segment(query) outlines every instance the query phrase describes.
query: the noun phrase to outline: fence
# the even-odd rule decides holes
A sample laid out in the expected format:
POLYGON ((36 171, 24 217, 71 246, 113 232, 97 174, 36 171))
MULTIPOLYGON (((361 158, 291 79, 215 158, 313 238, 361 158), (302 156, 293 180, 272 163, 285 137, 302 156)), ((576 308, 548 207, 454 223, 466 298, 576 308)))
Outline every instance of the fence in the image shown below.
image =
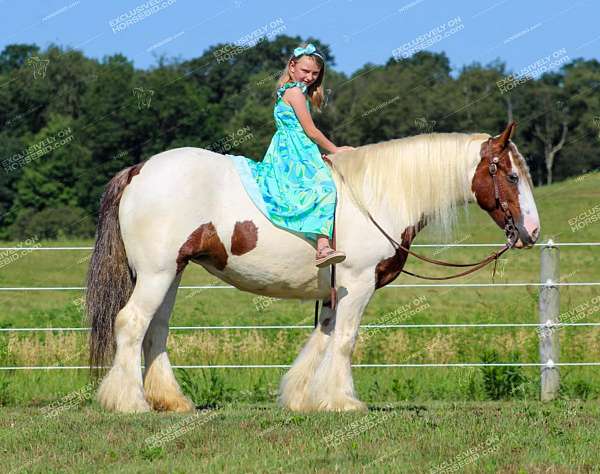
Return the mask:
MULTIPOLYGON (((600 242, 556 243, 550 240, 546 243, 534 245, 541 248, 541 260, 540 282, 490 283, 460 283, 412 284, 390 284, 383 288, 410 288, 441 287, 464 288, 521 287, 540 287, 539 316, 539 323, 451 323, 429 324, 367 324, 359 326, 364 329, 477 328, 535 327, 540 333, 540 362, 483 363, 353 364, 354 368, 406 368, 503 367, 517 366, 526 367, 541 367, 541 400, 551 400, 557 395, 559 387, 559 366, 600 366, 600 362, 560 362, 557 327, 600 326, 600 322, 561 322, 559 312, 559 288, 571 286, 600 286, 600 282, 559 282, 559 247, 590 246, 600 246, 600 242)), ((313 330, 313 325, 239 325, 237 326, 172 326, 169 330, 178 331, 203 330, 313 330)), ((285 364, 256 364, 254 365, 174 365, 173 368, 196 369, 213 368, 228 369, 277 368, 290 368, 285 364)), ((0 328, 0 333, 12 332, 89 331, 87 327, 70 327, 58 328, 39 327, 35 328, 0 328)), ((11 367, 0 367, 0 371, 17 370, 73 370, 88 369, 88 366, 13 366, 11 367)), ((1 287, 0 291, 66 291, 85 290, 85 287, 1 287)), ((92 247, 2 247, 0 251, 13 250, 52 251, 92 250, 92 247)), ((440 248, 460 247, 497 247, 501 244, 417 244, 411 247, 440 248)), ((232 289, 236 287, 225 285, 199 285, 195 286, 180 286, 180 289, 232 289)))

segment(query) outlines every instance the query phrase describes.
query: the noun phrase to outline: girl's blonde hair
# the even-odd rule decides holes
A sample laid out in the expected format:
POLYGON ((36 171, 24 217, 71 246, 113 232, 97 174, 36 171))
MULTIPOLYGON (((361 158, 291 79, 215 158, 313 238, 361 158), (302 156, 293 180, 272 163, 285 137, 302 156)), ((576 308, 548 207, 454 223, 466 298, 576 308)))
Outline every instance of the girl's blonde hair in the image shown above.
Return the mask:
MULTIPOLYGON (((325 98, 322 83, 325 72, 325 63, 323 59, 315 54, 305 55, 309 57, 321 68, 319 74, 315 82, 308 87, 307 92, 308 97, 313 107, 320 111, 325 102, 325 98)), ((289 67, 292 62, 296 63, 302 56, 296 58, 292 55, 288 60, 286 66, 278 80, 276 86, 276 93, 279 88, 284 86, 287 82, 294 82, 290 72, 289 67)), ((304 48, 309 44, 307 43, 303 43, 298 46, 304 48)))

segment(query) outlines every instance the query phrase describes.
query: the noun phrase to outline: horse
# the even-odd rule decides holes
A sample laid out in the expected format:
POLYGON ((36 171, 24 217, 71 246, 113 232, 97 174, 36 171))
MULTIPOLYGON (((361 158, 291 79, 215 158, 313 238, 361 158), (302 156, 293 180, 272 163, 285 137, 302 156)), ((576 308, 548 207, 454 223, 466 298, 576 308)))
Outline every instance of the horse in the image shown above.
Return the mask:
POLYGON ((243 291, 278 298, 323 300, 317 325, 280 384, 277 400, 282 407, 294 411, 347 411, 368 409, 355 392, 350 362, 363 312, 375 291, 393 281, 403 269, 408 254, 393 247, 381 230, 408 248, 418 232, 430 219, 449 220, 455 208, 474 199, 499 227, 506 230, 508 221, 514 223, 512 248, 529 248, 538 240, 540 225, 527 164, 511 139, 516 124, 510 123, 500 135, 492 136, 486 133, 434 133, 389 140, 330 155, 337 196, 335 224, 338 247, 348 254, 345 261, 336 265, 337 305, 329 305, 331 267, 316 268, 314 243, 275 225, 251 201, 230 158, 205 149, 189 147, 167 150, 118 172, 108 183, 100 201, 96 238, 87 276, 86 312, 90 323, 90 365, 95 368, 113 360, 99 387, 96 398, 104 409, 120 412, 170 411, 183 412, 195 410, 194 404, 182 392, 173 373, 166 348, 169 320, 182 274, 189 262, 198 264, 223 281, 243 291), (140 370, 143 352, 145 371, 140 370))

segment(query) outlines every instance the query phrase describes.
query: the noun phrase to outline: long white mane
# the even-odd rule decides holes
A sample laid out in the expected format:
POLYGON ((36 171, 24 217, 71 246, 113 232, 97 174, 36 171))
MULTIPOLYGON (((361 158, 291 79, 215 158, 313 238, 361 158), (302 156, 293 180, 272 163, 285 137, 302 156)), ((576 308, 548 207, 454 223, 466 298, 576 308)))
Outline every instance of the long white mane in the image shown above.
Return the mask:
POLYGON ((369 210, 373 215, 385 216, 396 229, 402 229, 419 221, 422 216, 440 223, 444 229, 450 229, 455 217, 455 209, 472 199, 471 182, 474 170, 480 159, 480 145, 491 136, 481 133, 433 133, 392 140, 360 147, 355 150, 336 154, 333 159, 335 171, 342 176, 357 206, 364 211, 369 210))

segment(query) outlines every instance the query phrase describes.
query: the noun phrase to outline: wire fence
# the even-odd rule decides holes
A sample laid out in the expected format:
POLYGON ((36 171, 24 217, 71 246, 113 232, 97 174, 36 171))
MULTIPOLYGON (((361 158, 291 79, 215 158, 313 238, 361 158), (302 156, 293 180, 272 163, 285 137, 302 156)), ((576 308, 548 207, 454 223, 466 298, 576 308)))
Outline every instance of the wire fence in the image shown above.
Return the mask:
MULTIPOLYGON (((551 328, 566 327, 589 326, 600 326, 600 322, 573 322, 571 323, 557 323, 553 324, 543 323, 441 323, 437 324, 433 323, 429 324, 367 324, 359 326, 362 329, 408 329, 431 328, 492 328, 515 327, 530 327, 551 328)), ((294 329, 313 330, 315 326, 309 325, 239 325, 235 326, 173 326, 169 327, 169 331, 221 330, 285 330, 294 329)), ((62 327, 54 328, 48 327, 26 328, 10 328, 0 328, 0 332, 86 332, 91 329, 88 327, 62 327)))
MULTIPOLYGON (((409 324, 361 324, 360 329, 431 329, 454 328, 508 328, 515 327, 545 329, 552 329, 562 327, 593 327, 600 326, 600 322, 549 322, 543 323, 453 323, 409 324)), ((534 362, 524 362, 496 363, 482 362, 448 363, 352 364, 356 368, 443 368, 488 367, 544 367, 577 366, 599 366, 600 362, 554 362, 549 359, 546 363, 534 362)), ((543 282, 485 283, 466 283, 452 284, 446 283, 424 284, 388 284, 383 288, 431 288, 435 287, 452 288, 532 287, 567 287, 600 286, 600 282, 562 282, 549 281, 543 282)), ((313 325, 226 325, 222 326, 170 326, 170 331, 242 330, 314 330, 313 325)), ((272 364, 222 365, 214 364, 212 365, 174 365, 173 368, 190 369, 245 369, 262 368, 267 369, 292 367, 286 364, 272 364)), ((89 327, 62 327, 58 328, 46 327, 8 327, 0 329, 0 333, 53 332, 89 332, 89 327)), ((86 291, 86 286, 65 286, 63 287, 0 287, 0 291, 86 291)), ((87 366, 9 366, 0 367, 0 371, 17 370, 79 370, 91 368, 87 366)), ((94 247, 0 247, 0 251, 13 250, 44 251, 65 251, 92 250, 94 247)), ((479 243, 461 244, 415 244, 410 247, 438 248, 465 247, 498 247, 503 244, 479 243)), ((546 243, 535 244, 535 247, 545 248, 554 247, 600 246, 600 242, 574 242, 556 243, 550 240, 546 243)), ((178 287, 182 289, 236 289, 230 285, 191 285, 178 287)))
MULTIPOLYGON (((352 368, 457 368, 480 367, 546 367, 551 368, 563 366, 600 366, 600 362, 578 362, 542 363, 513 362, 509 363, 447 363, 393 364, 352 364, 352 368)), ((286 369, 293 366, 289 364, 263 364, 231 365, 225 364, 223 365, 176 365, 170 366, 174 369, 272 369, 277 368, 286 369)), ((0 367, 0 371, 19 370, 79 370, 102 369, 107 369, 111 368, 107 366, 97 367, 92 367, 87 366, 26 366, 0 367)))

